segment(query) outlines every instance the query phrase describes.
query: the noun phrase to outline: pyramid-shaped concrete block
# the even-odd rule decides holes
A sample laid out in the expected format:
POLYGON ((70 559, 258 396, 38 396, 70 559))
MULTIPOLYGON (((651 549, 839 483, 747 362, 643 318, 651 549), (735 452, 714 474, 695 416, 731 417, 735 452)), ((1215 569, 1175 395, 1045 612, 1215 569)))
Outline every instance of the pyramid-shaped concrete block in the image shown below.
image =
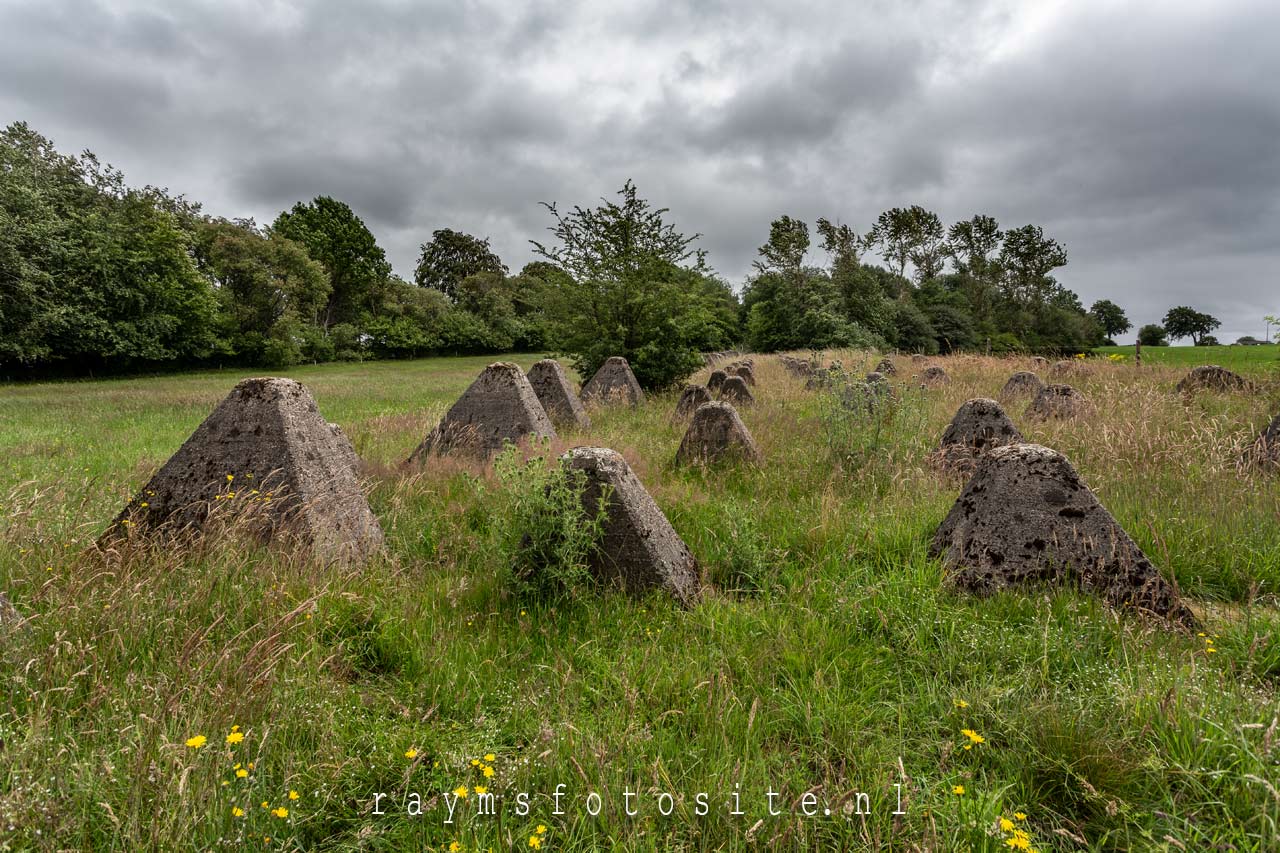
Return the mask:
POLYGON ((553 359, 544 359, 534 364, 528 372, 528 380, 543 408, 554 424, 563 428, 586 430, 590 428, 589 416, 570 383, 561 364, 553 359))
POLYGON ((1227 392, 1249 391, 1252 385, 1245 378, 1234 372, 1217 365, 1205 365, 1194 368, 1177 384, 1177 391, 1187 393, 1199 390, 1207 390, 1227 392))
POLYGON ((1091 408, 1086 398, 1069 384, 1051 384, 1043 387, 1037 393, 1024 415, 1029 418, 1042 420, 1071 418, 1089 412, 1091 408))
POLYGON ((718 369, 711 372, 708 379, 707 386, 708 390, 712 392, 718 392, 729 375, 723 370, 718 369))
POLYGON ((733 375, 737 375, 745 381, 748 386, 756 386, 756 380, 754 374, 753 366, 749 364, 743 363, 732 368, 733 375))
POLYGON ((925 368, 920 375, 920 381, 924 387, 936 387, 950 383, 950 378, 946 370, 938 365, 925 368))
POLYGON ((430 454, 441 455, 456 453, 486 459, 497 453, 508 443, 516 444, 525 439, 538 438, 555 439, 557 434, 528 379, 515 363, 497 362, 486 367, 410 457, 408 464, 419 464, 430 454))
POLYGON ((635 406, 643 401, 644 395, 626 359, 615 355, 607 359, 590 380, 583 386, 581 397, 583 402, 590 405, 616 403, 625 403, 635 406))
POLYGON ((979 594, 1038 581, 1071 582, 1105 598, 1114 608, 1147 611, 1188 627, 1195 624, 1195 617, 1177 593, 1087 487, 1064 456, 1037 444, 1015 444, 996 448, 985 454, 931 543, 931 555, 943 559, 956 586, 979 594))
POLYGON ((1023 437, 996 400, 976 398, 967 401, 960 407, 944 432, 938 449, 931 458, 936 467, 954 473, 971 474, 983 453, 996 447, 1023 442, 1023 437))
POLYGON ((1000 393, 1000 398, 1007 401, 1023 398, 1034 398, 1045 385, 1034 372, 1020 371, 1013 374, 1005 384, 1000 393))
POLYGON ((1246 454, 1245 461, 1266 470, 1275 471, 1280 470, 1280 416, 1276 416, 1262 432, 1246 454))
POLYGON ((607 491, 608 495, 604 510, 603 536, 596 554, 592 558, 592 570, 597 579, 608 585, 617 585, 630 594, 639 596, 653 589, 663 590, 683 604, 691 604, 700 593, 701 579, 697 561, 621 455, 608 448, 577 447, 563 455, 561 461, 570 470, 583 472, 585 479, 582 501, 583 509, 592 519, 599 513, 601 496, 607 491))
POLYGON ((751 406, 754 402, 754 397, 746 382, 742 377, 735 374, 729 376, 722 384, 720 388, 720 400, 730 403, 736 406, 751 406))
POLYGON ((677 464, 713 464, 720 461, 737 460, 759 464, 761 457, 755 441, 733 406, 725 402, 709 402, 700 406, 695 412, 690 425, 679 447, 676 457, 677 464))
POLYGON ((712 401, 711 393, 704 385, 690 384, 685 387, 677 403, 673 416, 673 420, 688 420, 697 409, 701 405, 712 401))
POLYGON ((240 382, 145 486, 111 525, 100 542, 114 543, 124 536, 149 533, 188 535, 203 533, 211 521, 237 521, 264 542, 287 534, 321 559, 361 563, 382 545, 384 535, 361 490, 354 451, 343 433, 326 422, 306 388, 292 379, 258 378, 240 382))

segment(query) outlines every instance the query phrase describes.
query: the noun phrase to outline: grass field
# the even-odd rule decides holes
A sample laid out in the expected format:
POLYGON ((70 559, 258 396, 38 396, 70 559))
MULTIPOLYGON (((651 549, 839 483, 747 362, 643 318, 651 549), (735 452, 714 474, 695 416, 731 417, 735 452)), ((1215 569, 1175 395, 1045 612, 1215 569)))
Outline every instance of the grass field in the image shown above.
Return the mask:
MULTIPOLYGON (((1258 346, 1145 347, 1141 350, 1144 364, 1153 365, 1191 367, 1207 364, 1216 364, 1233 370, 1280 375, 1280 345, 1256 345, 1258 346)), ((1134 360, 1135 346, 1109 346, 1096 348, 1093 353, 1103 356, 1115 354, 1123 355, 1131 364, 1134 360)))
MULTIPOLYGON (((1236 467, 1240 453, 1280 407, 1273 366, 1227 359, 1264 349, 1224 348, 1175 365, 1089 362, 1070 380, 1096 404, 1096 416, 1046 425, 1009 412, 1028 439, 1062 450, 1156 564, 1177 582, 1207 626, 1202 638, 1111 613, 1094 599, 1068 590, 1032 589, 982 600, 952 592, 926 547, 962 484, 941 480, 925 462, 953 411, 968 397, 994 396, 1020 359, 943 358, 954 382, 930 393, 904 388, 890 424, 844 420, 771 358, 757 357, 758 405, 741 413, 765 457, 763 466, 681 471, 671 464, 683 430, 669 420, 676 394, 654 395, 640 408, 596 410, 591 434, 564 434, 546 453, 585 443, 615 448, 627 458, 716 585, 695 608, 592 592, 556 607, 515 597, 509 583, 514 499, 492 470, 447 460, 412 474, 396 468, 489 359, 446 359, 294 369, 328 419, 342 425, 365 462, 371 504, 388 536, 387 556, 359 570, 338 570, 227 538, 193 554, 151 550, 108 560, 84 552, 109 520, 245 373, 0 387, 0 586, 30 621, 0 642, 0 850, 402 850, 777 849, 1010 850, 1009 842, 1047 850, 1280 850, 1280 480, 1236 467), (1240 367, 1264 383, 1259 394, 1181 397, 1171 391, 1188 364, 1210 361, 1240 367), (476 815, 476 784, 499 796, 497 816, 476 815)), ((827 353, 865 371, 875 356, 827 353)))

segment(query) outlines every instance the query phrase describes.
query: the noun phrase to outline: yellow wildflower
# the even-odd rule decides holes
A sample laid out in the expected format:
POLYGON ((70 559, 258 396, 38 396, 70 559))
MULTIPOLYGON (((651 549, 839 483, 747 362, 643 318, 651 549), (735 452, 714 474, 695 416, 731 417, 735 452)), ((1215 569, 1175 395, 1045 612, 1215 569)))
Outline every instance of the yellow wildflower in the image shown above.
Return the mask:
POLYGON ((296 790, 290 790, 288 796, 289 800, 294 801, 299 800, 300 796, 296 790))
POLYGON ((465 786, 459 786, 458 788, 454 789, 453 793, 460 798, 466 798, 468 795, 468 788, 465 786))
POLYGON ((470 762, 471 766, 479 766, 481 760, 477 759, 472 759, 470 762))
POLYGON ((970 729, 962 729, 961 732, 964 736, 968 738, 972 744, 981 744, 985 742, 985 738, 974 730, 970 729))
POLYGON ((241 769, 236 770, 236 778, 246 778, 249 774, 246 769, 241 768, 241 769))
POLYGON ((275 817, 283 819, 287 817, 289 813, 287 808, 283 807, 278 807, 271 812, 275 817))
POLYGON ((528 842, 528 846, 533 849, 539 849, 542 845, 542 839, 536 835, 530 835, 528 842))
POLYGON ((536 833, 540 835, 547 833, 547 827, 543 824, 539 824, 536 828, 536 833))
POLYGON ((483 758, 484 761, 489 762, 494 762, 496 759, 496 755, 492 753, 487 753, 483 758))
POLYGON ((231 812, 233 816, 238 818, 243 817, 245 813, 243 809, 237 806, 232 808, 231 812))
POLYGON ((959 796, 965 794, 965 787, 962 785, 954 785, 951 790, 952 794, 959 796))
POLYGON ((473 789, 477 795, 482 795, 487 793, 487 787, 479 785, 475 785, 473 789))
POLYGON ((460 842, 456 841, 451 842, 448 849, 449 849, 450 853, 459 853, 462 848, 460 842))
POLYGON ((242 742, 244 739, 244 733, 237 731, 233 731, 226 736, 226 744, 236 744, 242 742))
POLYGON ((1001 831, 1010 832, 1015 825, 1013 821, 1002 816, 999 820, 999 824, 1001 831))
POLYGON ((956 708, 964 709, 969 707, 969 703, 963 699, 957 699, 953 701, 956 708))
POLYGON ((494 768, 491 766, 486 766, 483 771, 483 775, 487 778, 492 778, 495 774, 494 768))
POLYGON ((207 743, 207 738, 203 735, 197 735, 188 739, 185 743, 187 747, 194 749, 199 749, 207 743))
POLYGON ((417 758, 418 752, 415 748, 411 748, 405 752, 404 755, 407 759, 411 759, 417 758))

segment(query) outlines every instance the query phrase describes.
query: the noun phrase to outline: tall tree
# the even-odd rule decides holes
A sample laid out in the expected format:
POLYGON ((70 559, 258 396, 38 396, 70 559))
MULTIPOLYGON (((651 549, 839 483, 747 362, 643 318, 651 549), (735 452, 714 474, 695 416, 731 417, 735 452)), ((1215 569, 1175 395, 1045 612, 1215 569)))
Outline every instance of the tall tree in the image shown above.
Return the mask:
POLYGON ((1095 301, 1088 312, 1098 324, 1108 338, 1112 339, 1132 328, 1132 324, 1119 306, 1109 300, 1104 299, 1095 301))
POLYGON ((949 230, 946 251, 954 259, 957 272, 962 274, 983 275, 991 263, 992 256, 999 248, 1003 235, 996 220, 990 216, 978 213, 970 219, 954 223, 949 230))
POLYGON ((1170 337, 1175 340, 1190 336, 1194 345, 1201 345, 1203 338, 1221 325, 1220 321, 1210 315, 1199 312, 1187 306, 1177 306, 1169 310, 1163 319, 1164 328, 1170 337))
POLYGON ((875 223, 862 240, 867 249, 875 249, 898 275, 905 276, 908 261, 915 265, 917 282, 935 277, 941 272, 945 254, 945 233, 940 220, 936 214, 918 205, 907 208, 893 208, 880 214, 875 223))
POLYGON ((305 246, 310 257, 320 262, 328 273, 332 289, 318 324, 327 329, 338 323, 357 323, 374 311, 391 275, 391 267, 372 233, 347 204, 327 196, 319 196, 309 203, 298 203, 290 210, 280 214, 271 227, 272 231, 305 246))
POLYGON ((484 273, 506 275, 507 267, 491 249, 487 238, 481 239, 465 233, 447 229, 439 229, 433 232, 431 240, 421 245, 421 254, 415 270, 415 283, 422 287, 429 287, 442 291, 451 298, 456 298, 457 286, 467 277, 484 273))
POLYGON ((547 293, 546 311, 554 346, 571 355, 579 372, 589 376, 610 356, 620 355, 629 359, 639 382, 648 387, 665 387, 691 373, 701 364, 694 328, 702 321, 699 282, 705 271, 702 253, 692 248, 699 235, 686 236, 665 220, 666 208, 655 209, 638 195, 634 182, 628 181, 618 193, 620 201, 603 200, 597 208, 575 207, 563 214, 554 203, 543 203, 555 221, 549 229, 556 239, 552 244, 531 241, 536 253, 568 275, 547 293))
POLYGON ((1028 225, 1006 231, 998 260, 1003 273, 1002 286, 1010 299, 1023 304, 1045 304, 1050 300, 1056 287, 1056 281, 1049 273, 1067 263, 1066 250, 1055 240, 1045 237, 1040 226, 1028 225))
POLYGON ((795 280, 802 274, 804 258, 810 246, 809 226, 804 222, 785 215, 771 223, 769 240, 757 250, 759 258, 752 263, 759 273, 777 273, 790 280, 795 280))

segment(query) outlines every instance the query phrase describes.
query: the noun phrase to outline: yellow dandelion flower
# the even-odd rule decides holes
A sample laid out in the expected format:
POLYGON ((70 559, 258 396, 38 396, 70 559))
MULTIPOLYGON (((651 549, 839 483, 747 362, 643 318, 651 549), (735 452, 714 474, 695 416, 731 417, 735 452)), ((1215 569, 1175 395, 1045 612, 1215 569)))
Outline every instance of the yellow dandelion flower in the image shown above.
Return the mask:
POLYGON ((278 818, 282 819, 288 817, 288 809, 282 806, 272 810, 271 814, 278 818))
POLYGON ((1015 836, 1006 840, 1005 844, 1012 849, 1023 850, 1029 850, 1030 846, 1029 840, 1025 838, 1017 836, 1015 836))
POLYGON ((487 778, 492 778, 495 774, 494 768, 491 766, 486 766, 483 771, 483 775, 487 778))
POLYGON ((288 796, 289 800, 294 801, 298 800, 300 797, 299 793, 295 790, 290 790, 288 796))
POLYGON ((1210 647, 1206 648, 1206 654, 1212 654, 1217 652, 1216 648, 1210 646, 1210 647))
POLYGON ((198 749, 204 746, 207 742, 207 738, 203 735, 196 735, 186 740, 185 745, 190 748, 194 749, 198 749))
POLYGON ((250 773, 245 769, 241 768, 241 769, 236 770, 236 778, 246 778, 250 773))
POLYGON ((226 744, 236 744, 242 742, 244 739, 244 733, 237 731, 233 731, 226 736, 226 744))
POLYGON ((528 846, 532 849, 539 849, 542 845, 542 839, 536 835, 530 835, 528 842, 528 846))
POLYGON ((1002 816, 999 820, 999 826, 1002 831, 1011 832, 1015 825, 1013 821, 1002 816))
POLYGON ((220 784, 224 787, 228 786, 230 783, 226 780, 222 780, 220 784))
POLYGON ((536 833, 540 835, 547 833, 547 827, 543 824, 539 824, 536 828, 536 833))
POLYGON ((411 748, 404 753, 404 755, 406 758, 411 760, 417 757, 418 752, 415 748, 411 748))
POLYGON ((460 842, 456 841, 451 842, 448 849, 449 849, 450 853, 459 853, 462 848, 460 842))
POLYGON ((974 730, 970 729, 962 729, 961 733, 970 740, 971 743, 976 744, 980 744, 985 742, 985 738, 974 730))
POLYGON ((469 762, 473 767, 477 766, 481 763, 479 759, 473 759, 469 762))
POLYGON ((969 707, 969 703, 963 699, 957 699, 953 701, 956 708, 964 709, 969 707))
POLYGON ((475 785, 473 789, 474 793, 478 795, 482 795, 487 793, 487 787, 479 785, 475 785))
POLYGON ((954 785, 950 791, 955 795, 960 796, 965 793, 965 787, 962 785, 954 785))
POLYGON ((237 806, 232 808, 231 812, 233 816, 238 818, 243 817, 245 813, 243 809, 237 806))
POLYGON ((458 788, 454 789, 453 793, 460 798, 466 798, 468 795, 468 788, 465 786, 459 786, 458 788))
POLYGON ((227 482, 232 482, 234 479, 234 475, 232 474, 227 474, 226 477, 227 482))
POLYGON ((253 770, 254 768, 254 764, 253 762, 249 762, 247 766, 249 770, 253 770))
POLYGON ((487 762, 494 762, 496 759, 496 755, 493 753, 488 753, 484 755, 483 760, 487 762))

